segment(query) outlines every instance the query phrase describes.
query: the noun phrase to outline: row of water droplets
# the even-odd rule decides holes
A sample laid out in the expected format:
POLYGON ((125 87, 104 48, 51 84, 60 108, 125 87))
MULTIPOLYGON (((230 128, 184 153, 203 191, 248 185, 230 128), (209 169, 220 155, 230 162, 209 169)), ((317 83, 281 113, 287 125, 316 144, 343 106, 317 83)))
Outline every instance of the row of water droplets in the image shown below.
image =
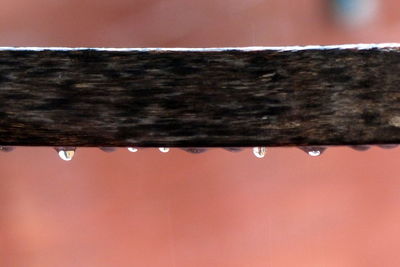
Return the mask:
MULTIPOLYGON (((72 160, 75 154, 76 147, 55 147, 55 149, 62 160, 67 161, 72 160)), ((312 157, 316 157, 322 155, 327 148, 328 147, 316 146, 304 146, 298 148, 302 150, 312 157)), ((267 152, 267 147, 259 146, 261 147, 253 147, 252 151, 255 157, 260 158, 264 158, 267 152)), ((199 154, 207 151, 207 148, 179 148, 185 151, 190 153, 199 154)), ((372 146, 368 145, 352 145, 351 148, 358 151, 364 151, 368 150, 372 146)), ((240 152, 245 148, 233 147, 226 147, 222 149, 232 152, 240 152)), ((14 147, 8 146, 0 146, 0 151, 7 152, 13 151, 14 147)), ((100 147, 101 150, 105 152, 113 152, 118 148, 110 147, 100 147)), ((384 145, 376 145, 382 148, 389 149, 397 147, 399 145, 389 144, 384 145)), ((169 152, 171 148, 165 147, 158 148, 160 152, 165 153, 169 152)), ((132 147, 127 147, 128 151, 133 152, 138 152, 140 148, 132 147)))
MULTIPOLYGON (((324 147, 300 147, 300 149, 304 151, 309 155, 313 157, 319 156, 327 149, 324 147)), ((267 150, 267 148, 265 147, 254 147, 253 150, 253 154, 258 158, 264 158, 266 154, 267 150)))
MULTIPOLYGON (((66 161, 71 161, 75 153, 75 148, 73 149, 56 149, 60 158, 66 161)), ((253 149, 253 153, 257 158, 261 158, 265 157, 267 151, 266 147, 254 147, 253 149)), ((205 152, 208 149, 202 148, 183 148, 183 150, 184 150, 191 153, 197 154, 205 152)), ((307 152, 311 156, 318 156, 322 154, 321 150, 311 150, 307 152)), ((160 152, 165 153, 169 152, 170 148, 165 147, 161 147, 159 148, 158 148, 160 152)), ((227 150, 233 152, 238 152, 242 150, 241 148, 224 148, 227 150)), ((140 150, 137 148, 133 147, 129 147, 127 148, 129 152, 137 152, 140 150)), ((112 148, 99 148, 102 150, 106 152, 111 152, 115 150, 112 148)))

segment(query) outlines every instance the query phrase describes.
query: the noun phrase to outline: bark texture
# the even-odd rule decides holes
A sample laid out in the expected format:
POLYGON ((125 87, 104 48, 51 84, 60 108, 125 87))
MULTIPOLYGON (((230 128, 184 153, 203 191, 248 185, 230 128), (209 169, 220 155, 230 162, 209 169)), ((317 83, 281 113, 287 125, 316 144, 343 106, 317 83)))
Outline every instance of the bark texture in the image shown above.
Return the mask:
POLYGON ((90 49, 60 50, 45 49, 41 51, 4 49, 0 51, 0 145, 55 146, 102 146, 213 147, 349 145, 400 143, 400 53, 397 47, 383 48, 366 49, 340 48, 279 50, 275 49, 246 50, 232 49, 188 51, 144 50, 115 51, 90 49))

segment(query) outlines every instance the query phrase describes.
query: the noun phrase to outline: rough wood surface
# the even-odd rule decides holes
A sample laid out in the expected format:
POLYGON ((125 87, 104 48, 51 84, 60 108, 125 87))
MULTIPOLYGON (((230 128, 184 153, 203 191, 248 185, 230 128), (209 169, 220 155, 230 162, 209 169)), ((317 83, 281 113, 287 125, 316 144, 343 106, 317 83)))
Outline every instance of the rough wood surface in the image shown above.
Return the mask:
POLYGON ((0 145, 59 146, 110 146, 222 147, 314 145, 377 144, 400 143, 400 50, 396 45, 382 46, 344 47, 277 48, 173 50, 164 49, 44 49, 4 48, 0 50, 0 145))

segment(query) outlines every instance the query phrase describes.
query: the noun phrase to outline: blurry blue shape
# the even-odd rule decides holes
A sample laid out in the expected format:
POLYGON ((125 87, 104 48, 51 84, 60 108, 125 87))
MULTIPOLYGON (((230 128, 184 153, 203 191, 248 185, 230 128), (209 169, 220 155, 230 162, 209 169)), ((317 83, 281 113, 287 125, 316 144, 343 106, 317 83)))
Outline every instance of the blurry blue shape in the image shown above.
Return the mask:
POLYGON ((369 22, 375 17, 377 9, 378 4, 378 0, 331 0, 333 7, 334 15, 336 20, 340 23, 350 27, 355 26, 360 26, 369 22))
POLYGON ((347 13, 351 14, 354 12, 358 12, 356 11, 360 8, 362 8, 363 1, 357 0, 335 0, 336 8, 337 8, 337 12, 344 13, 342 14, 347 13))

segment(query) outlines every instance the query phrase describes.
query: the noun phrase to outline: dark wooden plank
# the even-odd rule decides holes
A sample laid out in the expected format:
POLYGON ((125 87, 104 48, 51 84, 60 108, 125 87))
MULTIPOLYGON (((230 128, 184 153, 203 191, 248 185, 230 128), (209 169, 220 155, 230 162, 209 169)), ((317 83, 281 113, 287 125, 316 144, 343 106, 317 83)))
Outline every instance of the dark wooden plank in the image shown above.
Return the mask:
POLYGON ((174 50, 150 49, 56 49, 4 48, 0 50, 0 145, 59 146, 101 146, 214 147, 347 145, 400 143, 400 53, 397 45, 379 45, 381 46, 343 47, 272 48, 174 50))

